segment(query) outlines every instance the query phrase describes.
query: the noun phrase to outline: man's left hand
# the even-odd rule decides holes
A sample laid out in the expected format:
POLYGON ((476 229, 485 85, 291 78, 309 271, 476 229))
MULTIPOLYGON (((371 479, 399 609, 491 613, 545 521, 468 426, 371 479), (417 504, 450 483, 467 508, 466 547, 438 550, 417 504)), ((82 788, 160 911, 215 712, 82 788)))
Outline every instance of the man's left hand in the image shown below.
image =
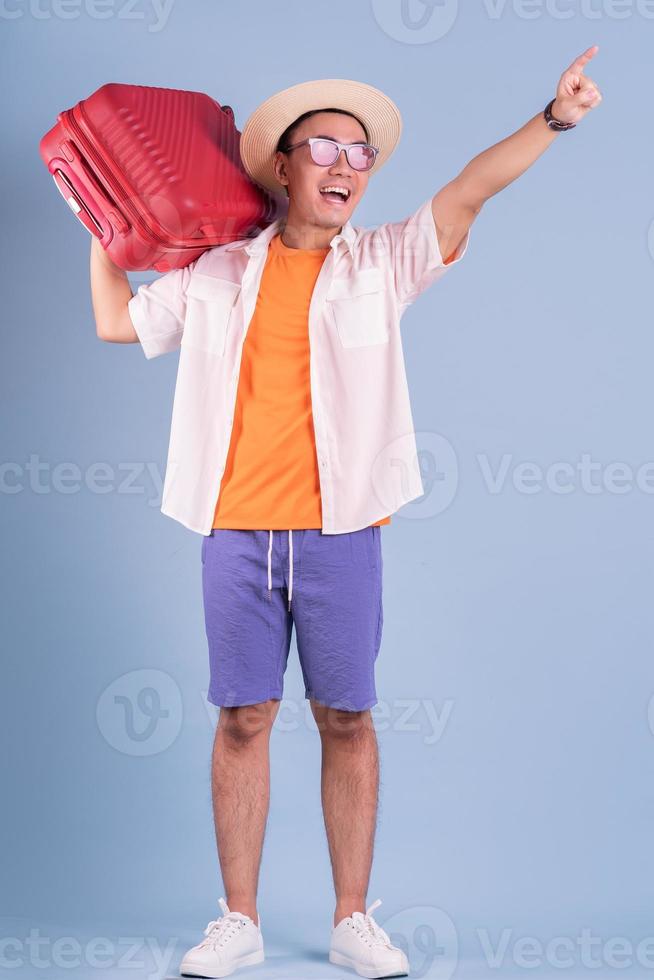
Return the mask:
POLYGON ((598 106, 602 99, 597 84, 583 74, 586 65, 598 51, 598 45, 593 45, 577 58, 562 75, 558 84, 555 100, 551 109, 552 114, 555 119, 566 123, 578 123, 589 111, 598 106))

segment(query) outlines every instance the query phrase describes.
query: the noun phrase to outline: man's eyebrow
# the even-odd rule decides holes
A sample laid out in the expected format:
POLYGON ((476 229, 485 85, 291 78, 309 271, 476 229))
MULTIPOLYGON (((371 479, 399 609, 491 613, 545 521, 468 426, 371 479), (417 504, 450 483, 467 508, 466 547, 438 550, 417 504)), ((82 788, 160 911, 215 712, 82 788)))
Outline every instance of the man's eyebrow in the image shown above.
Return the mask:
MULTIPOLYGON (((324 139, 329 139, 334 141, 339 142, 334 136, 326 134, 318 134, 313 138, 324 139)), ((348 145, 352 145, 365 142, 365 139, 355 140, 352 144, 346 144, 348 145)))

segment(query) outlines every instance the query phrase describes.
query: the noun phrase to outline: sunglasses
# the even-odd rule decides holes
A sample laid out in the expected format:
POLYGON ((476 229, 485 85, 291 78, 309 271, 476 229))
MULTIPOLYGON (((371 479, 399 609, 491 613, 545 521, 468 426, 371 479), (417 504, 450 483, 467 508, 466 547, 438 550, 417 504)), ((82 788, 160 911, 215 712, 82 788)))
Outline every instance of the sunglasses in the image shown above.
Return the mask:
POLYGON ((359 171, 369 171, 373 166, 379 149, 366 143, 343 144, 331 139, 316 137, 304 140, 288 147, 281 152, 288 152, 304 145, 309 144, 312 161, 321 166, 329 166, 335 163, 340 154, 341 150, 345 150, 348 163, 352 169, 359 171))

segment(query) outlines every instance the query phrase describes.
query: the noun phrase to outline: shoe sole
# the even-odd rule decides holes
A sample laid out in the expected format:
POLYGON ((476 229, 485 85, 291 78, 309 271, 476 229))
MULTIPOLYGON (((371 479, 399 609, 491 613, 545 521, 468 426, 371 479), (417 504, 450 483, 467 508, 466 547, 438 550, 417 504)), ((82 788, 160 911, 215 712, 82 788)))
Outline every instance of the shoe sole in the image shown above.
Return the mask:
POLYGON ((264 951, 260 950, 234 960, 230 968, 222 972, 198 972, 199 969, 190 967, 183 970, 183 963, 180 967, 180 975, 183 977, 198 977, 204 980, 214 980, 214 978, 222 978, 232 974, 236 970, 243 967, 260 964, 264 961, 264 951))
POLYGON ((407 971, 377 972, 373 967, 362 967, 354 960, 336 951, 330 951, 329 956, 329 961, 336 965, 348 967, 356 971, 357 974, 369 980, 379 980, 379 978, 385 978, 405 976, 409 975, 407 971))

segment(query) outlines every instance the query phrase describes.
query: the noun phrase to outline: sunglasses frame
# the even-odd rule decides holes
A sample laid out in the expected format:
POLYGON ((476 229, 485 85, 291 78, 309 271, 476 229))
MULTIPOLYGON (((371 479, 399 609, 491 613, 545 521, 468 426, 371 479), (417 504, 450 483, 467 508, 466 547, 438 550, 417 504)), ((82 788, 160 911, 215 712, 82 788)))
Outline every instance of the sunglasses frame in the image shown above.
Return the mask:
POLYGON ((332 166, 339 158, 341 151, 345 150, 347 160, 350 167, 357 172, 369 172, 374 167, 379 149, 366 142, 357 142, 349 144, 344 144, 330 138, 320 137, 312 137, 301 141, 286 148, 283 152, 287 153, 306 144, 310 146, 311 157, 312 161, 318 165, 323 166, 332 166), (353 166, 350 160, 349 152, 351 148, 364 146, 365 147, 374 151, 374 156, 370 167, 362 170, 353 166), (330 143, 338 148, 338 152, 332 163, 326 164, 322 164, 315 160, 313 156, 313 144, 318 142, 330 143))

